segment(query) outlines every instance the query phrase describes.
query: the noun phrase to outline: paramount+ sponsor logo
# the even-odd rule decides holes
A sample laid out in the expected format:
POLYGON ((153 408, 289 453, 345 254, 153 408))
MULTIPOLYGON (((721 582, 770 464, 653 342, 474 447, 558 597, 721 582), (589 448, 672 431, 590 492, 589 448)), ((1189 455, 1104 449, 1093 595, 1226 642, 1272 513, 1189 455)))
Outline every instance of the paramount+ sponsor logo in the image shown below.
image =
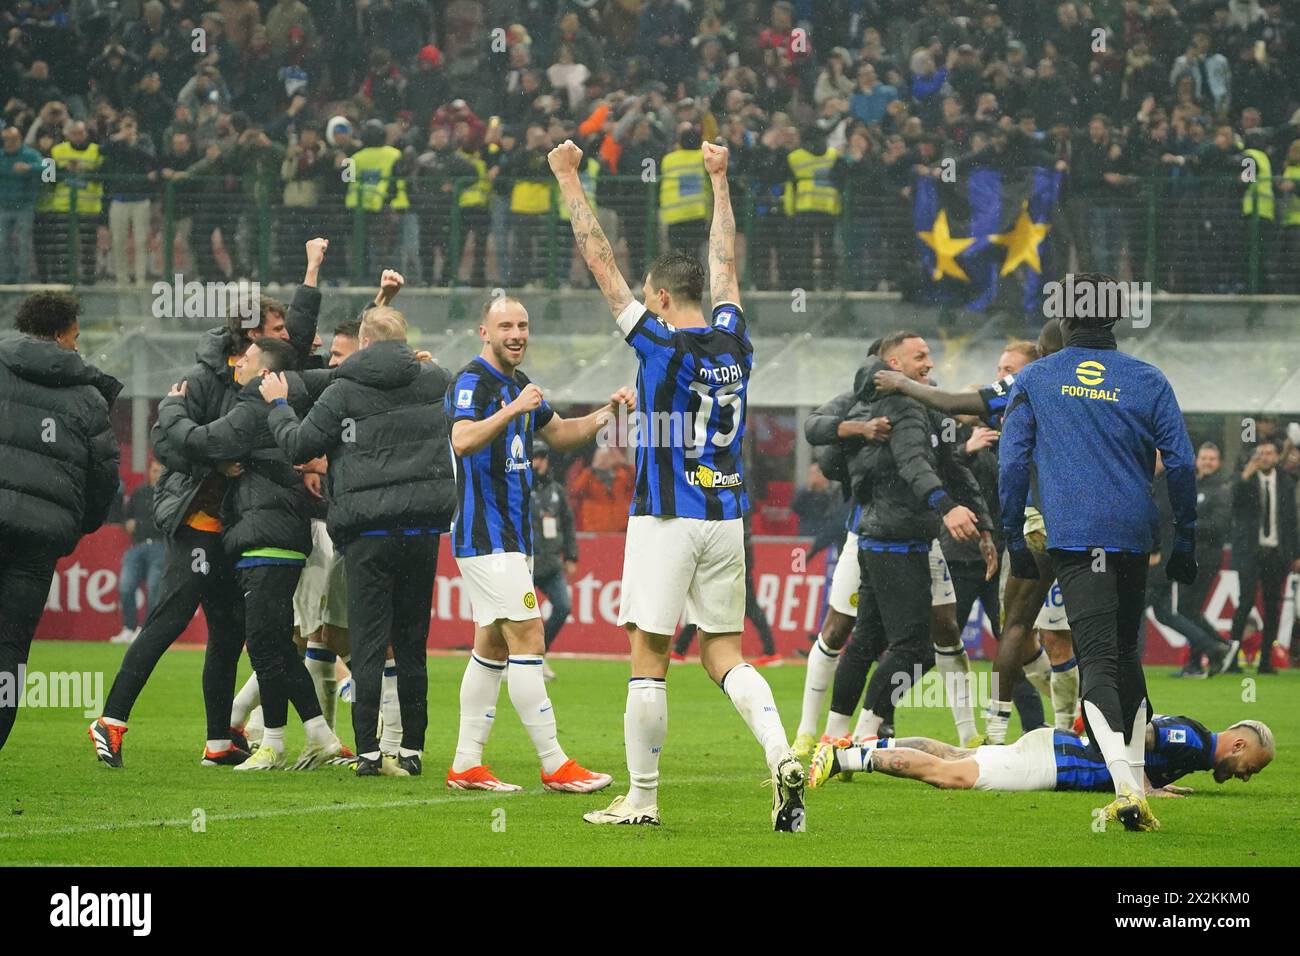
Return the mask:
POLYGON ((704 465, 699 465, 694 470, 685 472, 686 481, 690 485, 707 489, 715 489, 734 488, 742 485, 742 476, 739 472, 727 473, 720 472, 704 465))
POLYGON ((1075 370, 1075 377, 1081 385, 1061 384, 1061 395, 1113 402, 1119 403, 1119 388, 1109 389, 1098 387, 1104 385, 1106 369, 1100 362, 1089 360, 1080 363, 1075 370))

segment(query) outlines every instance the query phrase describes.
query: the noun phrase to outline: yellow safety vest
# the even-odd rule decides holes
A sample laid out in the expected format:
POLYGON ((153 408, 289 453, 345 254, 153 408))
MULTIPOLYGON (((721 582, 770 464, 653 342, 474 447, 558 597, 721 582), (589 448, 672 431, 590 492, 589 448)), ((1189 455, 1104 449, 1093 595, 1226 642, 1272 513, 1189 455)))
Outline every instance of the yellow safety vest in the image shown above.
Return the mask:
POLYGON ((1282 225, 1287 226, 1300 226, 1300 166, 1286 166, 1283 173, 1283 178, 1294 183, 1295 187, 1283 200, 1284 213, 1282 219, 1282 225))
POLYGON ((549 181, 533 179, 517 179, 512 187, 510 213, 533 215, 545 214, 550 210, 551 198, 551 185, 549 181))
MULTIPOLYGON (((582 185, 589 204, 594 212, 598 208, 595 200, 596 190, 596 181, 599 174, 600 164, 596 159, 588 157, 585 161, 579 175, 579 179, 582 185)), ((559 196, 558 187, 553 184, 555 190, 560 219, 566 222, 570 220, 569 210, 559 196)))
POLYGON ((828 149, 822 155, 817 155, 803 148, 792 151, 787 160, 795 179, 795 190, 794 209, 796 213, 816 212, 838 216, 842 210, 840 192, 831 182, 830 174, 838 155, 836 150, 828 149))
POLYGON ((474 166, 477 172, 477 177, 474 184, 463 189, 459 196, 458 203, 461 208, 487 206, 490 189, 490 184, 487 174, 487 166, 485 161, 476 154, 459 151, 459 155, 474 166))
POLYGON ((91 142, 79 149, 67 140, 55 145, 51 151, 56 167, 56 183, 54 189, 46 193, 49 203, 42 208, 50 212, 67 213, 71 211, 71 196, 73 184, 77 187, 77 212, 83 215, 96 215, 102 212, 103 185, 99 182, 90 180, 89 176, 101 168, 103 158, 98 144, 91 142), (75 172, 68 169, 68 164, 75 161, 80 163, 81 169, 75 172))
POLYGON ((360 197, 361 208, 368 212, 380 212, 387 206, 395 210, 404 210, 409 208, 405 179, 398 177, 395 181, 395 189, 390 199, 389 193, 393 167, 401 157, 401 151, 391 146, 362 148, 350 158, 354 165, 355 179, 349 184, 346 199, 346 208, 355 209, 360 197))
POLYGON ((702 150, 687 150, 677 149, 664 155, 661 166, 660 205, 660 218, 667 225, 707 219, 712 205, 711 185, 705 169, 702 150))
POLYGON ((1274 199, 1271 175, 1271 163, 1266 153, 1256 149, 1247 149, 1244 154, 1256 160, 1256 180, 1249 184, 1243 198, 1242 210, 1244 215, 1249 216, 1256 211, 1261 219, 1274 220, 1274 199))

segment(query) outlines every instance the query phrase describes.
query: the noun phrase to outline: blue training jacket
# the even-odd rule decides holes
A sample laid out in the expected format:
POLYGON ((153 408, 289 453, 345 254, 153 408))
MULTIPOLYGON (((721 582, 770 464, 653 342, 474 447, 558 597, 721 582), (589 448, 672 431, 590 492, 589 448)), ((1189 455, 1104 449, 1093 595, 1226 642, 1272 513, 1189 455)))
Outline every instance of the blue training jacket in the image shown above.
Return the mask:
POLYGON ((1091 548, 1142 553, 1152 550, 1152 528, 1156 520, 1152 486, 1156 449, 1163 455, 1175 528, 1175 547, 1189 542, 1196 523, 1195 473, 1191 443, 1174 392, 1160 369, 1115 349, 1071 347, 1029 364, 1017 376, 1010 395, 999 445, 999 482, 1004 532, 1010 545, 1022 540, 1031 464, 1037 469, 1039 504, 1046 525, 1049 548, 1078 550, 1091 548))

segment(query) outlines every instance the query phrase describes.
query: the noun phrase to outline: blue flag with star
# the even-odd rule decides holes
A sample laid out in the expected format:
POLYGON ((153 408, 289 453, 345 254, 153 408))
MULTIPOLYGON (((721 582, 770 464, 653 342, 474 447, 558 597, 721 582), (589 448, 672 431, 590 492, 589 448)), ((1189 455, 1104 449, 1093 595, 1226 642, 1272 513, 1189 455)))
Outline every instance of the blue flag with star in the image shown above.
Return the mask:
POLYGON ((1043 166, 1006 169, 983 167, 962 172, 954 184, 929 176, 918 177, 914 184, 913 222, 921 264, 920 297, 925 301, 979 311, 995 308, 1033 312, 1040 310, 1044 273, 1050 274, 1047 238, 1060 187, 1061 173, 1043 166))

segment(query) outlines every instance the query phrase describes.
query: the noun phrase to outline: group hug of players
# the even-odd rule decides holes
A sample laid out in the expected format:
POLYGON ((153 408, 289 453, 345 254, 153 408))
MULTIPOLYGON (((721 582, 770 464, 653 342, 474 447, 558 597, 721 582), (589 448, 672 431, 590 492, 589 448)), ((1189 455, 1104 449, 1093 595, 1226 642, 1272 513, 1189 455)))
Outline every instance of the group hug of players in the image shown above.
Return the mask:
MULTIPOLYGON (((899 331, 874 342, 851 388, 812 412, 804 431, 828 477, 838 478, 851 504, 843 550, 832 576, 826 620, 810 654, 795 751, 811 759, 810 787, 873 770, 946 788, 998 790, 1112 790, 1117 796, 1104 813, 1133 831, 1159 828, 1145 797, 1188 793, 1173 783, 1188 773, 1211 770, 1216 780, 1248 779, 1271 761, 1276 744, 1267 725, 1243 719, 1217 735, 1193 719, 1150 714, 1139 654, 1149 568, 1153 588, 1194 581, 1195 498, 1190 443, 1172 390, 1159 370, 1117 351, 1112 318, 1049 320, 1036 342, 1011 342, 1000 356, 995 383, 969 392, 946 392, 928 382, 933 365, 927 344, 917 332, 899 331), (894 734, 895 707, 931 664, 943 678, 960 745, 894 734), (977 598, 989 615, 999 646, 984 734, 977 732, 969 663, 959 632, 977 598), (1162 573, 1152 478, 1158 451, 1163 458, 1174 519, 1171 559, 1162 573), (1013 698, 1025 732, 1013 745, 1005 746, 1013 698), (814 734, 830 685, 833 699, 820 742, 814 734), (1055 726, 1043 725, 1042 695, 1051 700, 1055 726), (852 734, 848 723, 866 684, 865 702, 852 734), (1011 558, 1005 589, 1000 591, 1001 551, 1011 558), (1075 387, 1083 379, 1104 379, 1105 389, 1075 387)), ((1074 282, 1107 281, 1105 276, 1077 276, 1074 282)))
MULTIPOLYGON (((202 762, 243 771, 281 769, 290 704, 303 723, 308 743, 291 766, 304 770, 349 757, 333 728, 327 676, 341 653, 352 670, 357 776, 420 774, 427 719, 426 645, 440 536, 449 533, 477 626, 460 693, 460 735, 446 786, 459 789, 512 790, 482 763, 502 681, 535 747, 545 788, 590 793, 609 787, 611 775, 584 769, 561 748, 542 673, 543 630, 531 575, 530 464, 535 433, 558 449, 592 441, 620 403, 658 420, 686 417, 678 442, 639 441, 618 618, 630 640, 631 675, 623 721, 629 792, 583 818, 594 824, 656 825, 671 639, 681 617, 699 628, 701 662, 760 742, 771 778, 773 829, 805 830, 804 787, 845 773, 878 771, 954 788, 1115 790, 1105 815, 1136 831, 1158 827, 1145 798, 1195 770, 1246 780, 1272 760, 1275 741, 1265 724, 1246 719, 1215 735, 1193 720, 1152 715, 1137 647, 1152 545, 1152 479, 1157 451, 1163 456, 1174 523, 1168 578, 1194 581, 1196 504, 1190 444, 1172 389, 1158 370, 1118 351, 1109 318, 1051 323, 1036 347, 1009 348, 996 384, 968 395, 932 389, 927 343, 910 331, 884 337, 848 392, 813 417, 809 437, 840 450, 855 511, 833 587, 833 611, 812 655, 796 747, 790 745, 768 683, 740 654, 746 601, 742 445, 753 351, 739 297, 725 147, 703 147, 714 199, 707 267, 684 251, 659 257, 635 300, 577 177, 582 151, 567 141, 549 155, 578 246, 639 364, 637 383, 585 418, 562 420, 521 370, 530 333, 524 304, 506 296, 486 303, 480 320, 481 354, 454 377, 408 344, 405 318, 391 304, 401 278, 387 273, 373 307, 335 331, 329 358, 317 355, 318 271, 328 243, 308 242, 305 279, 287 308, 265 300, 254 324, 235 319, 203 336, 195 365, 161 403, 152 446, 165 468, 155 492, 155 520, 168 539, 163 580, 90 735, 101 762, 120 767, 128 718, 156 663, 203 606, 209 631, 202 679, 208 735, 202 762), (988 504, 996 499, 1009 566, 997 688, 1016 689, 1022 674, 1053 692, 1058 727, 1033 730, 1003 746, 1011 701, 994 699, 981 746, 969 697, 953 697, 961 747, 892 733, 897 697, 935 657, 945 675, 967 672, 953 601, 996 603, 1000 545, 988 504), (857 634, 840 669, 827 736, 804 769, 822 700, 855 617, 857 634), (1068 621, 1046 623, 1046 651, 1033 643, 1034 623, 1055 576, 1068 621), (960 439, 929 407, 983 418, 986 429, 960 439), (245 644, 257 679, 235 695, 237 662, 245 644), (1074 735, 1074 659, 1087 742, 1074 735), (853 738, 846 725, 865 681, 867 703, 853 738), (256 749, 248 740, 250 712, 260 702, 262 732, 256 749), (953 564, 951 574, 935 543, 942 527, 953 564), (305 657, 294 644, 295 602, 305 657), (1026 512, 1033 467, 1035 511, 1026 512)), ((72 377, 61 354, 75 351, 76 316, 59 327, 19 317, 30 337, 1 355, 26 403, 54 402, 56 382, 74 388, 86 412, 66 421, 90 467, 58 547, 102 522, 117 461, 106 412, 109 391, 89 367, 72 377), (31 373, 37 356, 56 370, 49 376, 31 373)), ((23 663, 38 614, 10 628, 8 610, 3 644, 23 663)), ((46 559, 26 576, 34 609, 54 567, 46 559)), ((49 456, 64 449, 33 434, 14 437, 49 456)), ((17 558, 4 551, 6 582, 17 558)))
POLYGON ((454 376, 408 344, 406 320, 392 305, 402 277, 387 271, 373 306, 334 332, 328 360, 317 355, 318 275, 328 242, 308 242, 306 276, 288 308, 264 300, 254 328, 236 318, 206 334, 193 367, 161 403, 152 444, 165 469, 157 485, 154 512, 168 540, 165 569, 145 625, 128 650, 101 715, 88 730, 100 761, 120 768, 128 718, 156 663, 202 605, 209 627, 203 681, 208 736, 202 763, 244 772, 351 762, 358 776, 420 775, 427 720, 426 646, 440 537, 447 533, 476 621, 474 644, 460 689, 460 733, 445 785, 456 790, 520 790, 496 777, 482 760, 502 684, 536 748, 546 789, 590 794, 610 786, 612 776, 584 768, 561 748, 543 677, 543 629, 532 579, 531 464, 535 435, 557 450, 592 443, 619 405, 685 421, 680 442, 636 442, 636 488, 627 535, 619 624, 629 633, 632 672, 623 720, 630 791, 583 817, 593 824, 658 824, 658 767, 667 725, 666 681, 672 636, 682 615, 699 627, 702 662, 751 729, 764 751, 772 784, 772 826, 790 832, 804 830, 804 767, 789 745, 767 682, 740 654, 745 605, 744 492, 741 456, 752 349, 740 304, 725 147, 703 149, 715 199, 706 301, 706 267, 692 254, 669 252, 654 262, 636 301, 577 178, 582 152, 568 141, 549 154, 577 242, 639 366, 636 388, 621 388, 597 412, 563 420, 521 369, 529 339, 528 310, 508 295, 485 302, 480 318, 481 353, 454 376), (355 755, 335 734, 332 678, 340 656, 351 670, 355 755), (283 743, 290 705, 303 723, 307 744, 291 764, 283 743), (236 663, 245 644, 256 676, 235 695, 236 663), (255 707, 260 704, 260 739, 250 742, 255 707))

